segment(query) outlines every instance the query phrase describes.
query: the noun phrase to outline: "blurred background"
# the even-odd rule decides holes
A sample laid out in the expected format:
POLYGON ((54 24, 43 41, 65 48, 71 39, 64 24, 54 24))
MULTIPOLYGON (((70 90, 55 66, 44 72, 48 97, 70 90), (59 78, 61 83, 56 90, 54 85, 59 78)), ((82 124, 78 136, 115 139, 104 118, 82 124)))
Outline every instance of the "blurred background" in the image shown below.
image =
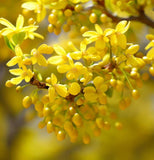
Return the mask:
MULTIPOLYGON (((85 145, 81 142, 73 144, 67 139, 61 142, 57 141, 55 134, 48 134, 45 127, 44 129, 38 129, 38 124, 40 120, 32 107, 28 109, 24 109, 22 105, 22 98, 28 93, 27 89, 23 94, 16 92, 15 87, 11 88, 5 88, 5 81, 11 77, 8 71, 8 68, 5 63, 14 55, 6 46, 2 38, 0 38, 0 160, 80 160, 150 160, 154 160, 154 80, 152 77, 144 83, 142 88, 140 89, 141 97, 137 100, 133 100, 129 108, 118 111, 118 120, 123 123, 123 130, 118 130, 113 127, 108 131, 103 131, 100 137, 93 137, 89 145, 85 145)), ((14 24, 19 13, 21 13, 20 7, 22 1, 14 0, 0 0, 0 17, 4 17, 14 24)), ((129 42, 138 42, 141 46, 141 50, 143 50, 148 41, 145 40, 145 35, 149 32, 154 34, 154 29, 149 28, 137 22, 133 22, 129 31, 129 42)), ((27 41, 22 45, 26 46, 31 45, 30 49, 37 46, 41 41, 27 41)), ((62 35, 62 39, 66 39, 67 35, 62 35)), ((41 31, 46 35, 45 31, 41 31)))

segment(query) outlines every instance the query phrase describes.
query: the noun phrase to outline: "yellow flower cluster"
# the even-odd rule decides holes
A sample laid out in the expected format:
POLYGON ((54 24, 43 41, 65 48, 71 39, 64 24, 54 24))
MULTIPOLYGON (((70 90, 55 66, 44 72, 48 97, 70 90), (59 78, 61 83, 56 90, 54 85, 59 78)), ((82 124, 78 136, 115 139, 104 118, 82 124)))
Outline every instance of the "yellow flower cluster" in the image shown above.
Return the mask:
POLYGON ((149 69, 149 71, 153 77, 154 75, 154 35, 150 34, 148 36, 147 34, 147 39, 151 41, 150 42, 145 48, 147 51, 149 48, 149 51, 148 51, 146 56, 144 58, 147 63, 151 63, 152 65, 149 69))
POLYGON ((10 67, 17 65, 18 69, 10 69, 10 73, 18 77, 16 77, 6 82, 6 86, 10 87, 13 85, 18 85, 24 80, 29 83, 38 87, 30 96, 26 96, 23 100, 23 106, 27 108, 34 103, 35 109, 40 117, 43 117, 43 121, 39 122, 39 127, 42 128, 46 126, 48 133, 55 132, 57 139, 61 141, 68 135, 73 143, 81 136, 84 143, 86 144, 90 143, 90 138, 92 135, 97 136, 101 135, 101 130, 109 130, 113 125, 119 130, 123 125, 119 122, 115 121, 116 116, 112 109, 109 108, 110 104, 108 99, 112 96, 114 90, 120 93, 119 108, 123 110, 129 106, 131 102, 130 95, 135 99, 139 98, 139 93, 137 88, 142 86, 141 77, 139 71, 146 63, 148 58, 153 60, 153 36, 149 35, 148 37, 151 41, 146 49, 152 47, 150 51, 148 51, 147 58, 138 55, 140 46, 128 43, 126 38, 125 33, 129 28, 130 22, 122 21, 116 25, 115 29, 109 28, 104 30, 97 24, 95 24, 95 31, 86 31, 83 35, 84 39, 80 44, 80 49, 77 49, 72 42, 69 42, 69 48, 71 45, 71 50, 64 48, 57 44, 50 46, 43 44, 36 49, 32 49, 30 54, 24 54, 19 45, 16 45, 15 50, 15 56, 6 64, 10 67), (34 70, 35 65, 46 67, 55 66, 57 69, 57 73, 50 72, 50 76, 44 77, 45 82, 41 82, 34 70), (39 93, 39 89, 45 89, 40 95, 39 93), (63 77, 60 81, 58 77, 60 75, 63 77))
POLYGON ((15 26, 12 24, 7 20, 3 18, 0 18, 0 24, 4 25, 5 26, 7 27, 5 29, 4 27, 1 31, 0 29, 0 35, 4 36, 6 40, 8 46, 12 49, 14 49, 14 47, 18 44, 22 43, 23 41, 24 40, 30 38, 30 39, 34 39, 34 37, 42 38, 43 40, 43 36, 42 36, 39 34, 34 32, 36 29, 37 31, 38 26, 34 25, 31 25, 23 27, 24 23, 24 17, 21 15, 19 15, 16 22, 16 26, 15 26))
POLYGON ((90 0, 32 0, 34 1, 30 1, 23 3, 21 7, 30 11, 35 11, 33 12, 37 14, 37 20, 38 22, 42 21, 45 17, 46 15, 47 9, 52 10, 52 9, 56 10, 60 10, 65 9, 68 5, 71 6, 72 6, 79 3, 85 3, 90 0))
POLYGON ((137 16, 139 15, 139 9, 143 9, 145 11, 148 7, 148 9, 152 9, 153 4, 153 0, 135 0, 137 1, 131 0, 106 0, 106 3, 111 5, 108 5, 110 10, 115 13, 119 16, 122 17, 137 16))

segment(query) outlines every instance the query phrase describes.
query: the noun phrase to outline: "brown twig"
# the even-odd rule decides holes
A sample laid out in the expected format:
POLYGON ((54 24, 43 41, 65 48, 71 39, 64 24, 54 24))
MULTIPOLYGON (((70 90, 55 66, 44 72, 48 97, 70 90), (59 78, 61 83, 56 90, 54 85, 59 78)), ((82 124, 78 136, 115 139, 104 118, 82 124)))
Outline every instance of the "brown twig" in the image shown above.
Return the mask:
POLYGON ((41 82, 34 77, 36 76, 33 76, 30 81, 30 84, 34 85, 41 89, 48 89, 50 87, 48 86, 47 86, 45 82, 41 82))
MULTIPOLYGON (((115 22, 118 22, 122 20, 133 21, 137 21, 147 25, 148 26, 154 28, 154 21, 153 21, 146 16, 142 7, 138 10, 139 12, 139 16, 131 16, 126 18, 120 17, 119 17, 116 15, 115 15, 108 10, 107 9, 105 6, 105 4, 103 0, 97 0, 97 4, 91 7, 94 8, 101 8, 103 12, 104 13, 109 17, 115 22)), ((88 10, 92 8, 90 7, 89 7, 88 10)))
POLYGON ((122 20, 133 21, 137 21, 147 25, 150 27, 154 28, 154 22, 148 18, 145 14, 143 10, 140 10, 139 14, 140 15, 136 17, 134 16, 133 16, 126 18, 119 17, 110 13, 109 11, 105 10, 108 17, 109 15, 110 19, 111 17, 114 22, 118 22, 122 20))

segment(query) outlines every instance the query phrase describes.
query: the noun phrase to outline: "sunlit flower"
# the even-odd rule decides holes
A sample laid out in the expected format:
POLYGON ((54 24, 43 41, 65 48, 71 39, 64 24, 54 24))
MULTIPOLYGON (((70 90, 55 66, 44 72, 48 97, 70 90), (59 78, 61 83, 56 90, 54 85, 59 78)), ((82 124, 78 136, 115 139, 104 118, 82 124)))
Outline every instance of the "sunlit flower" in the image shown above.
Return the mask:
POLYGON ((21 83, 22 80, 26 80, 24 81, 29 82, 33 76, 33 72, 29 69, 28 69, 24 66, 22 66, 22 69, 13 69, 9 70, 10 73, 16 76, 19 76, 15 78, 13 78, 11 79, 11 83, 17 85, 20 83, 21 83))
POLYGON ((53 56, 48 59, 48 63, 50 64, 57 65, 63 64, 67 62, 68 62, 68 57, 66 51, 60 46, 55 44, 53 47, 54 51, 58 54, 57 56, 53 56))
POLYGON ((57 69, 59 73, 66 73, 66 78, 69 80, 76 79, 76 80, 82 75, 86 72, 86 67, 85 67, 81 64, 83 63, 77 62, 74 63, 72 59, 69 59, 69 64, 64 64, 57 66, 57 69))
POLYGON ((32 58, 31 56, 32 64, 36 64, 37 63, 41 66, 47 66, 47 62, 46 59, 40 52, 35 49, 34 48, 31 52, 32 58))
POLYGON ((89 37, 87 38, 86 38, 87 44, 89 44, 93 42, 98 40, 103 39, 104 42, 108 42, 109 41, 107 37, 105 35, 101 27, 97 24, 95 24, 95 30, 97 31, 88 31, 83 34, 83 37, 89 37))
POLYGON ((66 97, 68 94, 67 87, 65 85, 59 84, 57 82, 57 78, 52 72, 51 77, 51 84, 48 90, 49 94, 50 103, 51 102, 53 102, 57 95, 57 94, 61 96, 62 97, 66 97))
POLYGON ((87 101, 93 102, 97 102, 97 98, 100 104, 105 104, 106 102, 106 97, 105 92, 106 92, 108 88, 106 84, 104 84, 104 79, 102 77, 98 76, 93 80, 93 83, 95 87, 91 86, 89 86, 85 87, 83 91, 84 91, 84 96, 87 101))
POLYGON ((43 36, 42 36, 39 34, 34 32, 36 29, 37 31, 38 26, 32 25, 27 26, 23 27, 24 23, 24 17, 21 15, 19 15, 16 22, 16 26, 15 26, 12 24, 7 20, 3 18, 0 18, 0 24, 1 24, 7 27, 3 29, 0 32, 1 35, 6 36, 7 36, 10 41, 14 44, 20 42, 21 42, 25 39, 30 38, 30 39, 34 39, 34 37, 42 38, 43 40, 43 36))
POLYGON ((19 46, 18 44, 15 48, 15 52, 16 56, 15 56, 7 63, 7 67, 8 65, 10 67, 16 65, 17 63, 20 68, 22 66, 23 54, 23 53, 20 47, 19 46))
POLYGON ((37 21, 39 22, 43 20, 45 18, 46 14, 46 8, 49 8, 50 1, 48 0, 35 0, 35 3, 34 1, 26 2, 22 4, 22 8, 24 8, 28 10, 35 11, 33 12, 37 14, 37 21))
POLYGON ((118 46, 122 48, 123 49, 125 49, 126 48, 127 40, 125 35, 124 34, 129 28, 130 24, 131 23, 126 21, 122 21, 117 24, 115 29, 112 33, 108 34, 108 36, 110 39, 111 46, 118 46))

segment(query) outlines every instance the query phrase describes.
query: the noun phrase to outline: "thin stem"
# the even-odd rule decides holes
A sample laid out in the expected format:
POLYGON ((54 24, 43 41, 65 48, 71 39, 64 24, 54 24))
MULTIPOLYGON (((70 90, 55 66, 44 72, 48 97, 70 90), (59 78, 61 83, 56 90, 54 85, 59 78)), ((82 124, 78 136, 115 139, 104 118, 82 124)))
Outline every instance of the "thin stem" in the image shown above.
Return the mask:
POLYGON ((121 70, 125 77, 129 85, 132 90, 134 89, 126 73, 122 68, 121 70))
POLYGON ((109 47, 110 57, 110 61, 112 65, 112 47, 110 41, 109 42, 109 47))

